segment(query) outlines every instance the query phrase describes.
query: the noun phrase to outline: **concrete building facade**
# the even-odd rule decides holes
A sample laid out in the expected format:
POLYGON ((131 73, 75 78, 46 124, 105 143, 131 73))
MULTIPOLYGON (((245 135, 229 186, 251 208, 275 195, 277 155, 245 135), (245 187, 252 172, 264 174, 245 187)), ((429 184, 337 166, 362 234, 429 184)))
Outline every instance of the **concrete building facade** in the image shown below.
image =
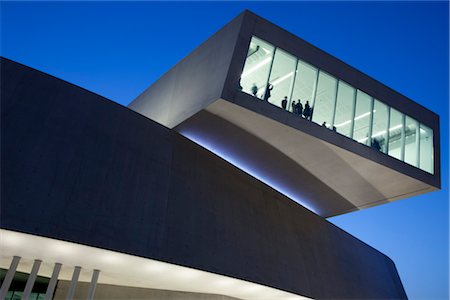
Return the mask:
POLYGON ((13 295, 10 286, 19 286, 17 274, 25 274, 21 294, 33 293, 45 298, 147 299, 302 299, 309 298, 360 299, 364 298, 395 299, 407 298, 394 263, 385 255, 327 221, 329 217, 440 189, 439 116, 324 52, 246 10, 176 65, 126 107, 83 89, 5 58, 1 59, 1 188, 2 281, 1 296, 13 295), (36 277, 46 284, 41 293, 32 287, 36 277), (294 103, 299 101, 303 104, 302 113, 294 103))

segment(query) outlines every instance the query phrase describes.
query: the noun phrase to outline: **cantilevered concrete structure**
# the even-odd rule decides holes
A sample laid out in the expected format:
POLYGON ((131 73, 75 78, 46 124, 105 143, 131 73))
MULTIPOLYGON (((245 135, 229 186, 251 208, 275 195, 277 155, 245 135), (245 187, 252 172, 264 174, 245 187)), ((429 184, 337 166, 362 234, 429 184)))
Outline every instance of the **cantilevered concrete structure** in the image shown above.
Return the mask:
POLYGON ((0 266, 3 270, 0 296, 32 292, 50 298, 82 298, 115 299, 303 299, 307 298, 372 299, 407 298, 394 264, 388 257, 330 223, 324 218, 434 190, 440 188, 439 147, 439 120, 437 115, 333 57, 250 12, 244 12, 196 49, 132 102, 128 108, 66 82, 4 58, 1 59, 1 249, 0 266), (32 290, 36 275, 41 287, 32 290), (301 114, 294 102, 303 104, 301 114))
MULTIPOLYGON (((236 18, 176 65, 130 104, 130 108, 168 127, 172 128, 197 142, 228 156, 266 182, 323 217, 329 217, 435 190, 440 188, 439 131, 439 116, 341 61, 277 26, 247 11, 236 18), (361 136, 365 139, 374 118, 369 109, 358 114, 358 101, 359 93, 367 95, 372 99, 368 106, 375 111, 373 100, 385 104, 392 123, 396 112, 404 119, 408 118, 429 128, 435 133, 426 138, 431 139, 432 150, 427 149, 427 158, 433 157, 427 172, 419 168, 417 163, 418 155, 416 148, 420 143, 415 141, 425 132, 418 124, 413 130, 413 146, 416 156, 410 164, 375 149, 368 144, 355 141, 350 134, 338 134, 319 125, 325 120, 329 125, 334 117, 334 126, 356 119, 355 124, 363 117, 366 122, 367 132, 361 136), (282 109, 279 103, 284 96, 292 96, 287 106, 291 108, 290 102, 302 97, 303 105, 307 99, 312 105, 321 92, 326 98, 328 83, 334 85, 343 83, 350 92, 339 99, 339 87, 332 87, 329 101, 316 102, 323 105, 314 109, 313 122, 282 109), (283 80, 287 87, 277 96, 273 95, 268 102, 257 100, 245 86, 252 82, 260 82, 258 88, 264 90, 270 75, 270 83, 283 80), (296 96, 296 90, 308 89, 305 74, 312 77, 311 94, 299 91, 296 96), (256 47, 266 54, 257 62, 252 61, 256 47), (250 71, 246 79, 240 77, 250 71), (314 121, 314 114, 322 117, 314 121)), ((405 145, 405 131, 398 130, 407 127, 405 120, 389 125, 387 116, 381 129, 373 129, 371 135, 384 131, 395 132, 405 145)), ((275 85, 272 94, 278 89, 275 85)))

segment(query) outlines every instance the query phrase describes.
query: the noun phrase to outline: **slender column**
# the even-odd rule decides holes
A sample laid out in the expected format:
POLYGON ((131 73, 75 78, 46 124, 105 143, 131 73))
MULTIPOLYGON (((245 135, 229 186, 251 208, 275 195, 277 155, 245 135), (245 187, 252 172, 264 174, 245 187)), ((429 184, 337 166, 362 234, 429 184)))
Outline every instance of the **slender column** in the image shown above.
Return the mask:
POLYGON ((60 263, 55 263, 55 264, 51 278, 48 286, 47 289, 45 297, 45 300, 49 300, 53 299, 53 295, 56 285, 57 281, 61 268, 62 264, 60 263))
POLYGON ((93 271, 93 273, 91 281, 88 292, 87 300, 93 300, 93 299, 95 292, 96 286, 98 279, 100 271, 96 269, 96 270, 93 271))
POLYGON ((406 119, 405 114, 402 114, 402 123, 401 140, 401 160, 404 161, 405 157, 405 148, 406 130, 406 119))
POLYGON ((72 300, 74 295, 75 289, 77 284, 81 269, 81 267, 77 266, 76 266, 74 270, 71 282, 69 288, 66 300, 72 300))
POLYGON ((385 146, 386 152, 384 153, 389 154, 389 146, 390 136, 391 112, 392 109, 389 106, 388 109, 388 117, 387 126, 386 133, 387 131, 386 138, 386 148, 385 146))
POLYGON ((372 146, 372 133, 373 129, 374 111, 373 113, 374 107, 374 98, 371 98, 370 109, 369 121, 369 125, 368 140, 366 144, 367 145, 370 147, 372 146))
MULTIPOLYGON (((298 68, 298 64, 299 60, 297 59, 294 73, 291 87, 289 95, 289 99, 287 105, 286 110, 290 112, 291 106, 292 108, 292 103, 293 99, 292 98, 295 85, 296 78, 297 76, 298 68)), ((294 111, 291 112, 294 113, 294 111)))
POLYGON ((331 128, 329 129, 333 129, 333 128, 335 124, 336 113, 337 103, 338 94, 339 86, 339 81, 340 80, 336 79, 336 88, 334 100, 333 112, 332 114, 331 125, 330 123, 331 128))
MULTIPOLYGON (((272 70, 275 57, 275 55, 277 48, 275 48, 273 54, 272 53, 272 58, 269 69, 269 72, 264 89, 262 96, 262 100, 264 100, 264 96, 268 87, 270 80, 272 70)), ((267 101, 268 103, 268 98, 267 101)))
POLYGON ((27 281, 24 291, 22 295, 22 299, 24 300, 28 300, 32 291, 40 266, 42 262, 41 260, 35 258, 32 269, 27 281))
POLYGON ((358 90, 354 89, 353 101, 353 105, 351 121, 350 126, 350 138, 352 138, 353 139, 355 123, 356 112, 357 98, 357 91, 358 90))
POLYGON ((0 299, 5 299, 7 293, 9 289, 10 285, 12 281, 18 265, 20 261, 21 257, 17 256, 14 256, 6 275, 2 285, 0 289, 0 299))
POLYGON ((416 158, 415 165, 416 167, 420 167, 420 123, 416 121, 415 120, 416 126, 416 141, 415 139, 416 145, 416 158))
POLYGON ((310 104, 311 110, 310 121, 312 121, 313 113, 314 115, 315 98, 316 98, 318 85, 319 77, 320 70, 317 69, 316 79, 314 87, 313 92, 312 98, 310 104))

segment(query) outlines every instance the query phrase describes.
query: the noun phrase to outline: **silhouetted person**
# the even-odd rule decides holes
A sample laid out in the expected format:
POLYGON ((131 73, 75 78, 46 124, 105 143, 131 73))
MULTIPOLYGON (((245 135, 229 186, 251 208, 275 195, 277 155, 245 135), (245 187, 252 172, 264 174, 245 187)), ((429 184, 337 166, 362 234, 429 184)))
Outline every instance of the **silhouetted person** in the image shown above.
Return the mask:
POLYGON ((281 104, 282 108, 286 110, 287 104, 287 100, 288 102, 287 97, 286 95, 283 100, 282 99, 281 104))
POLYGON ((327 125, 325 120, 322 124, 322 128, 323 127, 327 128, 327 125))
POLYGON ((297 104, 296 105, 297 109, 296 107, 296 114, 301 117, 302 117, 303 111, 303 106, 300 101, 300 99, 299 99, 297 104))
POLYGON ((271 96, 271 92, 273 89, 273 85, 269 83, 266 88, 263 99, 264 101, 268 101, 268 100, 271 96))
POLYGON ((251 88, 251 91, 254 96, 256 97, 258 90, 258 88, 254 82, 251 88))
POLYGON ((311 115, 312 111, 310 105, 309 106, 309 101, 306 101, 306 103, 304 107, 303 114, 306 119, 309 120, 311 119, 311 115))
POLYGON ((337 130, 336 126, 332 126, 332 129, 335 133, 337 130))
POLYGON ((381 146, 378 140, 379 139, 374 138, 372 141, 372 147, 377 150, 380 151, 381 151, 381 146))
POLYGON ((295 114, 297 114, 297 105, 295 101, 294 100, 291 104, 292 108, 292 112, 295 114))

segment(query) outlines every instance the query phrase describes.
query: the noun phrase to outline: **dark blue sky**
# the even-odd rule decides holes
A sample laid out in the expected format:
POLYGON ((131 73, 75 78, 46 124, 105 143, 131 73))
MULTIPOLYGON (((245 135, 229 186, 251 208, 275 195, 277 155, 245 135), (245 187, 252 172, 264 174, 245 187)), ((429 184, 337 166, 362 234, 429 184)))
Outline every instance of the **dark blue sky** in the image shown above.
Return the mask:
POLYGON ((412 299, 448 299, 449 236, 448 225, 448 192, 449 32, 448 28, 449 14, 448 2, 206 2, 24 2, 1 2, 1 55, 68 81, 126 105, 178 61, 244 9, 249 9, 337 57, 439 114, 441 118, 441 149, 443 190, 333 218, 329 220, 383 252, 395 261, 408 296, 412 299))

